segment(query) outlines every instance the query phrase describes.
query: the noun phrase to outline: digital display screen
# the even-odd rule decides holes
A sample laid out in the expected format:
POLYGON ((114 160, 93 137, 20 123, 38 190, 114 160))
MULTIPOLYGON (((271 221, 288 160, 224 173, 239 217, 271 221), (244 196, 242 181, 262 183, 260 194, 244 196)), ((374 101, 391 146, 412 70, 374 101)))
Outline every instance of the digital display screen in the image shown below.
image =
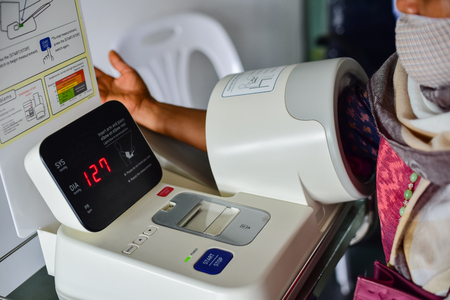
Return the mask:
POLYGON ((40 146, 40 156, 61 191, 81 223, 87 230, 96 232, 105 228, 160 182, 162 175, 162 171, 159 163, 136 124, 127 110, 120 102, 110 101, 73 122, 45 139, 40 146))

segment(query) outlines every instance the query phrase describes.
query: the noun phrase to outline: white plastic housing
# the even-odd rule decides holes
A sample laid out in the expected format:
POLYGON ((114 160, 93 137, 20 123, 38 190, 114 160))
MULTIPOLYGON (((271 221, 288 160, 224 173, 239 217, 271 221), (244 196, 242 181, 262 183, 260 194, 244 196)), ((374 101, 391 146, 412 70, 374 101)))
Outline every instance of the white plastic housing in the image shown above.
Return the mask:
POLYGON ((375 188, 373 179, 368 182, 361 182, 353 175, 345 158, 340 142, 337 119, 337 102, 339 93, 350 81, 350 75, 365 83, 368 79, 364 71, 354 60, 346 58, 337 59, 293 65, 282 68, 253 71, 225 77, 217 84, 211 96, 207 112, 206 131, 208 154, 214 178, 222 195, 228 195, 243 192, 307 205, 304 188, 315 200, 325 203, 336 203, 363 198, 369 195, 375 188))
POLYGON ((88 232, 80 222, 73 211, 68 202, 64 197, 47 169, 41 159, 39 151, 41 143, 39 143, 31 149, 25 157, 24 163, 26 171, 53 214, 59 222, 77 230, 88 232))
POLYGON ((340 213, 342 205, 328 205, 322 221, 318 223, 318 216, 311 207, 240 193, 230 198, 222 199, 238 204, 261 209, 270 213, 271 219, 251 243, 244 246, 234 246, 155 224, 151 217, 170 202, 178 193, 191 191, 174 186, 174 191, 167 197, 157 196, 158 192, 165 188, 166 184, 160 183, 146 195, 105 229, 95 233, 80 232, 63 225, 59 229, 57 235, 55 266, 55 284, 58 295, 63 299, 210 299, 232 300, 257 299, 265 300, 289 298, 289 289, 298 273, 302 275, 297 283, 300 289, 317 263, 318 256, 314 255, 316 249, 340 213), (193 267, 203 254, 210 248, 218 248, 232 253, 234 257, 220 274, 212 275, 198 271, 193 267), (135 245, 136 250, 129 255, 123 253, 150 225, 157 229, 143 244, 135 245))

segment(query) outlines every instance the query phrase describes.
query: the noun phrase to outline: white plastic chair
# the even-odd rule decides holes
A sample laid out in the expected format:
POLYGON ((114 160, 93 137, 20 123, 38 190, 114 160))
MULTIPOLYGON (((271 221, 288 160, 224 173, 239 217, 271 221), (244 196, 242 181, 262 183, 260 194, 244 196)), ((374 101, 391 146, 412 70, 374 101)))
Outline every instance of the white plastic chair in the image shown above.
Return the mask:
POLYGON ((242 72, 243 68, 235 48, 226 32, 218 22, 209 17, 195 13, 183 13, 157 19, 138 27, 131 29, 119 38, 113 47, 122 57, 130 65, 138 72, 146 83, 153 97, 160 101, 182 106, 206 109, 208 100, 191 99, 190 82, 190 76, 200 76, 203 74, 191 74, 189 67, 189 62, 192 54, 196 51, 203 53, 210 61, 216 72, 219 79, 229 74, 242 72))

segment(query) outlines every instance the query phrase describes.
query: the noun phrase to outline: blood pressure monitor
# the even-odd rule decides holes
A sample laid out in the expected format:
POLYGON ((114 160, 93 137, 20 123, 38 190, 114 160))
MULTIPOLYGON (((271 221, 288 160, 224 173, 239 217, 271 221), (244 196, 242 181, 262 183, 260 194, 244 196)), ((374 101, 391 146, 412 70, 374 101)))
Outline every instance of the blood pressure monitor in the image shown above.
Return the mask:
POLYGON ((73 228, 85 231, 97 232, 105 228, 162 180, 162 171, 158 161, 128 111, 120 102, 112 101, 104 104, 44 139, 41 143, 34 147, 26 157, 25 164, 27 171, 55 216, 60 222, 73 228))
POLYGON ((289 66, 226 76, 217 83, 209 102, 206 123, 206 138, 208 145, 208 158, 220 196, 204 193, 198 184, 192 185, 196 190, 176 185, 168 170, 162 182, 162 170, 147 142, 125 107, 118 102, 108 102, 47 137, 26 155, 25 164, 28 173, 54 215, 63 224, 56 233, 48 233, 45 228, 38 234, 51 242, 46 244, 49 261, 57 278, 56 289, 61 299, 111 299, 148 298, 150 289, 152 298, 291 299, 304 287, 306 292, 308 279, 324 254, 345 218, 351 217, 354 226, 360 222, 347 212, 355 207, 336 203, 367 197, 373 192, 374 180, 360 182, 347 166, 344 153, 340 144, 336 110, 339 92, 354 78, 366 83, 367 77, 361 67, 351 59, 340 59, 289 66), (232 117, 233 122, 225 122, 223 115, 232 117))
MULTIPOLYGON (((162 176, 162 169, 150 147, 126 108, 120 102, 112 101, 104 104, 49 136, 31 150, 25 158, 25 166, 31 178, 58 221, 67 226, 81 231, 98 232, 103 230, 123 213, 160 183, 162 176)), ((169 198, 173 206, 170 210, 162 209, 148 216, 155 224, 234 245, 245 245, 251 242, 270 219, 270 215, 264 211, 193 193, 185 192, 169 198), (244 223, 250 226, 243 231, 241 227, 244 223)))

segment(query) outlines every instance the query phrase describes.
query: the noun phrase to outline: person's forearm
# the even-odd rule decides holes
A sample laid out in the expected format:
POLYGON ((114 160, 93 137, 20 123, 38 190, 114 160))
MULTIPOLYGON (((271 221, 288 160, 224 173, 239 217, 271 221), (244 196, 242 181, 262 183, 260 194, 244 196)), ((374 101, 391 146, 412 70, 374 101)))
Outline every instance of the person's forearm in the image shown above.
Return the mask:
POLYGON ((205 133, 206 111, 171 105, 170 104, 148 101, 143 101, 138 113, 134 116, 136 121, 142 125, 152 130, 161 134, 166 135, 195 147, 203 151, 206 151, 206 138, 205 133))

